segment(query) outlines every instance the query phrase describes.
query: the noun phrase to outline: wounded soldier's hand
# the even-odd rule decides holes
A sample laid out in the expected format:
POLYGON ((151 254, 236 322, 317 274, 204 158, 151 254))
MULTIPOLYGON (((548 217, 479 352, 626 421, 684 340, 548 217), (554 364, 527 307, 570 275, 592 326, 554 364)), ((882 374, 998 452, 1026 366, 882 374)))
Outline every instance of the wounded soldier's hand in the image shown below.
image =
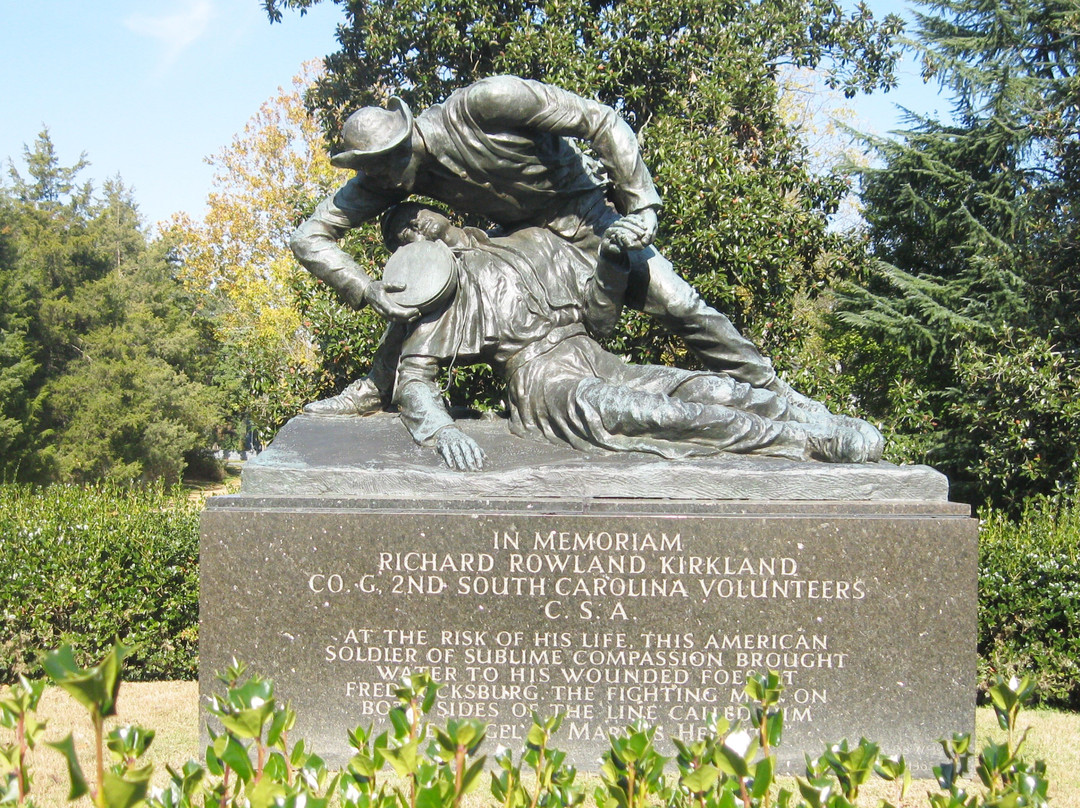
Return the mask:
POLYGON ((436 436, 436 449, 450 468, 460 471, 478 471, 482 470, 485 454, 476 442, 455 426, 447 426, 438 432, 436 436))
POLYGON ((636 213, 630 214, 617 220, 609 226, 602 236, 604 240, 618 246, 624 251, 640 250, 650 245, 655 237, 658 225, 657 213, 649 207, 636 213))

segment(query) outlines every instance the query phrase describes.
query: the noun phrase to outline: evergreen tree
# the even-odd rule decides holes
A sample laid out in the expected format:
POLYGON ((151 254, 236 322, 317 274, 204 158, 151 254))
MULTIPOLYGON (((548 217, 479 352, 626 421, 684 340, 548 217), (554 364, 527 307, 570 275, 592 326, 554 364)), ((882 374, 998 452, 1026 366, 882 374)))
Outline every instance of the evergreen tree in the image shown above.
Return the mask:
POLYGON ((27 180, 12 165, 10 185, 0 195, 0 390, 0 437, 5 473, 26 479, 84 481, 106 477, 121 480, 160 478, 176 481, 183 470, 186 454, 209 446, 219 420, 216 393, 209 387, 214 350, 207 331, 191 316, 192 306, 173 277, 163 245, 147 243, 132 196, 118 178, 105 182, 100 200, 95 198, 90 184, 77 185, 77 177, 87 164, 85 158, 62 168, 47 130, 25 154, 27 180))
POLYGON ((878 355, 894 355, 863 394, 892 421, 899 459, 935 461, 953 476, 962 497, 1015 506, 1030 494, 1050 492, 1076 481, 1080 435, 1078 399, 1080 316, 1076 279, 1078 105, 1080 45, 1080 7, 1070 0, 922 0, 916 38, 927 78, 936 78, 954 94, 953 123, 917 118, 899 141, 874 140, 884 166, 863 173, 863 198, 871 248, 882 262, 862 288, 850 293, 842 319, 868 338, 878 355))
MULTIPOLYGON (((338 31, 339 50, 326 58, 327 72, 307 98, 321 117, 330 141, 337 139, 342 119, 360 105, 381 102, 391 93, 400 94, 417 111, 480 78, 505 72, 545 81, 611 105, 635 128, 665 206, 657 243, 680 272, 773 355, 789 352, 802 339, 794 301, 811 297, 860 261, 858 246, 827 229, 827 219, 848 189, 839 177, 814 175, 796 133, 784 123, 778 99, 777 73, 783 65, 827 67, 831 85, 849 94, 892 83, 897 17, 877 24, 863 5, 848 14, 833 0, 808 4, 795 0, 678 2, 674 0, 569 0, 565 2, 408 0, 392 2, 337 0, 348 16, 338 31)), ((690 358, 648 319, 632 316, 617 346, 638 361, 690 362, 690 358)), ((373 272, 384 260, 376 227, 355 239, 358 261, 373 272)), ((272 20, 286 8, 305 10, 319 0, 264 0, 272 20)), ((311 316, 316 331, 340 342, 335 316, 311 316)), ((331 310, 312 290, 304 298, 314 315, 331 310)))
POLYGON ((0 197, 0 479, 13 479, 17 473, 31 436, 28 426, 30 419, 30 400, 28 385, 37 368, 30 345, 27 340, 30 307, 25 279, 20 277, 17 265, 14 233, 15 219, 12 207, 5 198, 0 197))

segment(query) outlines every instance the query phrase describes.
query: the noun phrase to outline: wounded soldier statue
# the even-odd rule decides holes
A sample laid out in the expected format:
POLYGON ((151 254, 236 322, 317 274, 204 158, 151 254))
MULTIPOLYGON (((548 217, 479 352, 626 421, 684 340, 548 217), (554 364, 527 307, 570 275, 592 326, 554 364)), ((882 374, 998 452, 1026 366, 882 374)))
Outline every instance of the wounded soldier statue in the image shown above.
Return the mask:
POLYGON ((618 320, 631 266, 622 247, 606 237, 584 288, 579 287, 579 270, 564 241, 541 228, 524 228, 502 238, 454 226, 439 211, 408 202, 386 214, 383 229, 393 253, 383 277, 399 287, 429 288, 425 300, 415 296, 408 301, 422 312, 403 334, 395 397, 403 422, 418 443, 435 446, 450 467, 460 470, 481 470, 484 458, 479 446, 453 424, 436 381, 440 367, 454 363, 489 363, 507 384, 511 431, 522 437, 565 443, 576 448, 639 451, 677 458, 733 452, 838 462, 877 461, 882 447, 876 430, 861 419, 806 413, 775 393, 737 381, 727 374, 663 366, 630 364, 603 349, 594 337, 607 335, 618 320))

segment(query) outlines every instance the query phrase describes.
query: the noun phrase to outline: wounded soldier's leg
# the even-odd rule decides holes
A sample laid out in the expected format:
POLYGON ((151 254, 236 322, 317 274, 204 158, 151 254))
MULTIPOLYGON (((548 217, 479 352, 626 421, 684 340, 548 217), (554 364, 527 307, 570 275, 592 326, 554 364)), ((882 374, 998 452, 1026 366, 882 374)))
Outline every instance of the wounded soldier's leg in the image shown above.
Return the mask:
POLYGON ((726 316, 708 305, 698 292, 677 274, 668 260, 651 248, 634 260, 629 281, 627 303, 657 318, 667 329, 681 338, 707 369, 727 373, 755 387, 766 387, 777 377, 772 364, 751 341, 742 336, 726 316))
POLYGON ((728 452, 765 454, 799 460, 815 459, 830 462, 865 462, 870 459, 868 443, 859 432, 835 422, 824 424, 802 424, 774 419, 723 404, 698 402, 661 394, 645 392, 591 378, 578 387, 578 399, 594 408, 607 434, 598 437, 596 443, 610 447, 635 449, 634 439, 697 445, 728 452))
POLYGON ((691 376, 671 394, 684 401, 706 404, 716 404, 728 406, 774 420, 800 420, 792 416, 792 409, 786 399, 766 389, 753 387, 723 374, 696 374, 691 376))
POLYGON ((750 340, 741 335, 726 316, 709 306, 697 291, 677 274, 668 260, 651 248, 635 259, 631 271, 626 299, 628 304, 656 317, 670 332, 680 337, 707 369, 727 374, 756 388, 762 388, 786 399, 791 408, 790 417, 801 422, 827 421, 832 415, 825 405, 800 393, 778 377, 771 363, 750 340))

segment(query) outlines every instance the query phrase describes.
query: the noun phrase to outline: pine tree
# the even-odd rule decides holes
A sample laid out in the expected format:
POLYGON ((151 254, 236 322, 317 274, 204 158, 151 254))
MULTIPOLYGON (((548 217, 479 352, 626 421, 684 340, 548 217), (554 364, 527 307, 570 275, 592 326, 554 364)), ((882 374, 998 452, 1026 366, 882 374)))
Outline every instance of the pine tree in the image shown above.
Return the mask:
POLYGON ((30 304, 27 285, 16 264, 15 217, 12 206, 0 194, 0 479, 14 479, 32 436, 30 426, 30 397, 28 386, 37 368, 27 336, 30 318, 30 304))
POLYGON ((969 499, 1016 506, 1024 497, 1075 483, 1080 429, 1076 420, 1080 310, 1076 281, 1078 94, 1080 87, 1080 7, 1071 0, 922 0, 916 38, 926 77, 938 80, 954 95, 953 123, 913 118, 899 141, 873 140, 884 166, 863 173, 863 198, 872 252, 881 262, 866 284, 850 293, 841 319, 867 337, 902 357, 866 399, 887 403, 901 459, 927 459, 944 467, 969 499))
POLYGON ((163 245, 147 241, 132 194, 118 177, 106 182, 98 199, 89 183, 78 185, 78 176, 88 164, 83 156, 74 166, 62 167, 46 129, 25 153, 27 179, 12 165, 10 186, 0 191, 0 446, 4 474, 32 480, 179 479, 188 453, 209 446, 219 422, 217 394, 210 388, 213 345, 173 276, 163 245))

